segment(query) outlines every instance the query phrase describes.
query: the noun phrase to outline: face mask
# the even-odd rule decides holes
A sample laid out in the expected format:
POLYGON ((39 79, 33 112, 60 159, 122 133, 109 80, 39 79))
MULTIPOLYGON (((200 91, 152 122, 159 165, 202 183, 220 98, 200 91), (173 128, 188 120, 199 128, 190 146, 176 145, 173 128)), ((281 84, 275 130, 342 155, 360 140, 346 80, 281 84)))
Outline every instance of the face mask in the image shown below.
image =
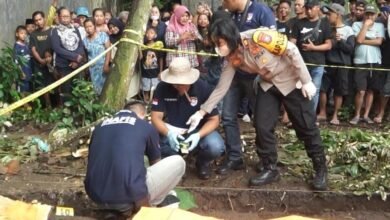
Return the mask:
POLYGON ((228 56, 230 53, 230 49, 226 46, 228 45, 225 45, 221 47, 215 47, 215 50, 218 55, 222 57, 228 56))
POLYGON ((158 20, 159 18, 159 16, 151 16, 151 19, 154 20, 158 20))

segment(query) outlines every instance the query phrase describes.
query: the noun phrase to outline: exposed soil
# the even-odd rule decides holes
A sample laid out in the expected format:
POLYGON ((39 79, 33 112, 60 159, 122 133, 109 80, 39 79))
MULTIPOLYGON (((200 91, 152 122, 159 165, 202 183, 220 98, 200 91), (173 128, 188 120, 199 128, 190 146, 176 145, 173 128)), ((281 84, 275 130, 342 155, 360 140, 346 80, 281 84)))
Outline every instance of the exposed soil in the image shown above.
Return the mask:
MULTIPOLYGON (((192 211, 205 215, 213 216, 224 219, 265 219, 284 216, 288 214, 297 214, 324 219, 390 219, 390 201, 384 202, 378 196, 374 196, 369 200, 364 196, 355 196, 347 192, 336 192, 331 189, 327 192, 317 193, 310 190, 309 185, 305 180, 299 177, 288 175, 286 167, 281 166, 282 176, 281 181, 261 188, 248 188, 247 183, 250 176, 256 174, 254 167, 258 160, 255 152, 253 128, 248 123, 243 123, 241 132, 246 138, 245 158, 247 166, 245 171, 236 171, 226 176, 215 175, 208 181, 199 180, 195 174, 193 158, 187 158, 188 163, 187 174, 179 186, 194 193, 197 203, 199 207, 192 211)), ((71 156, 54 158, 53 155, 41 155, 38 160, 32 163, 23 164, 19 175, 9 176, 0 175, 0 195, 27 201, 37 200, 46 204, 74 207, 77 215, 94 217, 100 219, 104 213, 96 212, 93 203, 89 200, 84 191, 83 185, 86 163, 86 159, 76 159, 71 156)), ((12 135, 17 139, 30 134, 46 136, 50 129, 45 127, 36 128, 30 125, 25 125, 15 130, 12 135)), ((278 136, 285 134, 286 128, 278 127, 278 136)), ((369 127, 374 130, 379 127, 369 127)))

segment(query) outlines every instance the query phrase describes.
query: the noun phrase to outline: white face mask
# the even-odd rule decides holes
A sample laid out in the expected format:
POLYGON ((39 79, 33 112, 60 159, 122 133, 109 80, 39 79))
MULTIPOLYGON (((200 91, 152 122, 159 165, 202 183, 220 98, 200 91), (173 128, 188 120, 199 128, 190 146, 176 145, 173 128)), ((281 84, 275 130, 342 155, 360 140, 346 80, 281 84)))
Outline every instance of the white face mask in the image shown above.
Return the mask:
POLYGON ((215 50, 218 55, 222 57, 228 56, 230 54, 230 50, 227 45, 225 45, 221 47, 215 47, 215 50))
POLYGON ((159 18, 159 16, 154 15, 150 17, 152 18, 150 19, 154 20, 158 20, 159 18))

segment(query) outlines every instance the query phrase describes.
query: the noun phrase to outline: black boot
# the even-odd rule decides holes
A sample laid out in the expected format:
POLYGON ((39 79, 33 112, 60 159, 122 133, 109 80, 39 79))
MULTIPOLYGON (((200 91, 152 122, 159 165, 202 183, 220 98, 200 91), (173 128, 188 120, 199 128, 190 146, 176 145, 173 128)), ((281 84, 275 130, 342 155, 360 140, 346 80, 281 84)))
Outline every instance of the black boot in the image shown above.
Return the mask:
POLYGON ((325 155, 321 155, 319 156, 315 156, 312 158, 313 166, 315 173, 313 181, 313 186, 314 190, 326 190, 327 188, 327 171, 326 160, 325 155))
POLYGON ((200 163, 196 162, 196 164, 197 174, 200 179, 205 180, 209 179, 211 176, 211 171, 210 167, 208 163, 200 163))
POLYGON ((258 186, 265 185, 270 183, 275 182, 280 180, 280 175, 276 165, 276 163, 269 163, 269 161, 265 160, 263 160, 263 170, 257 175, 251 178, 249 182, 249 186, 258 186))
POLYGON ((223 164, 218 167, 216 171, 216 173, 221 175, 225 175, 229 173, 229 171, 234 170, 241 170, 245 168, 245 163, 244 165, 243 159, 235 160, 229 160, 227 157, 223 162, 223 164))

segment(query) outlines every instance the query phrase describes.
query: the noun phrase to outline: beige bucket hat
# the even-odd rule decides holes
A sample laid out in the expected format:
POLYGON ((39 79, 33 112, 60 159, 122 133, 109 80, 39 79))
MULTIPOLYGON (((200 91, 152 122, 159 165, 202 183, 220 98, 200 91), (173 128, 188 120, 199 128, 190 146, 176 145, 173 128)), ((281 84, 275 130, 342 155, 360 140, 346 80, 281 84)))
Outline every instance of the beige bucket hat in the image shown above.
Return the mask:
POLYGON ((164 70, 161 74, 161 80, 167 83, 172 84, 181 84, 186 85, 193 84, 199 77, 199 70, 192 68, 190 62, 188 58, 182 57, 178 57, 173 59, 168 69, 164 70))

